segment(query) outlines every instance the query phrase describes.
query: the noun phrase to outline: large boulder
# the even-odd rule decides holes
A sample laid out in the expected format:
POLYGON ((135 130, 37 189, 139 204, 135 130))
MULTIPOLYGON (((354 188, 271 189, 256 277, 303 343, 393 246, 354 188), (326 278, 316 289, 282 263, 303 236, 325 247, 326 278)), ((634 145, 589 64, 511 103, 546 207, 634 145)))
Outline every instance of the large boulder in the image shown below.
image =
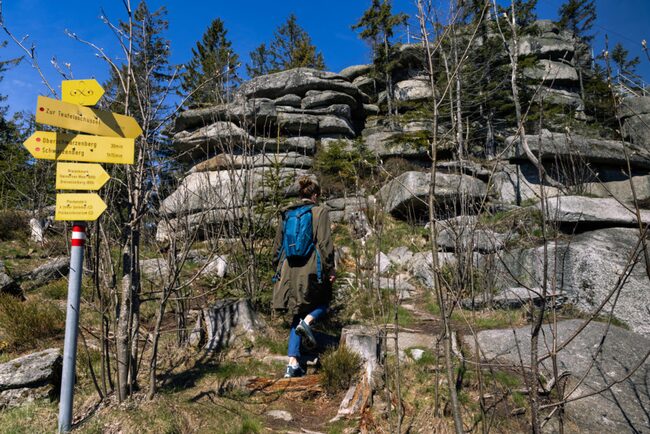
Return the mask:
POLYGON ((345 78, 335 73, 308 68, 296 68, 289 70, 257 77, 242 84, 237 92, 248 99, 255 98, 268 98, 275 99, 287 94, 295 94, 301 96, 305 95, 309 90, 324 91, 330 90, 348 94, 356 99, 361 97, 358 88, 351 83, 345 78))
MULTIPOLYGON (((577 225, 581 228, 624 227, 638 227, 637 215, 632 207, 623 205, 616 198, 594 198, 582 196, 560 196, 548 198, 545 205, 547 219, 560 225, 577 225)), ((641 222, 645 225, 650 224, 650 210, 640 210, 641 222)), ((543 204, 538 202, 537 207, 542 209, 543 204)))
POLYGON ((265 326, 264 322, 255 312, 249 300, 245 299, 226 299, 217 301, 212 307, 203 310, 203 316, 205 319, 207 331, 207 341, 205 345, 205 350, 218 350, 242 341, 244 339, 254 342, 259 333, 265 326))
POLYGON ((489 229, 484 229, 471 226, 462 226, 453 228, 447 227, 439 231, 437 240, 440 248, 449 251, 460 252, 475 251, 483 253, 492 253, 505 248, 507 240, 510 236, 507 234, 501 234, 489 229))
MULTIPOLYGON (((531 164, 505 164, 500 166, 491 179, 492 192, 504 203, 516 203, 516 193, 519 186, 521 201, 539 201, 542 196, 541 190, 543 184, 539 177, 539 171, 531 164)), ((623 202, 633 202, 633 196, 631 184, 633 183, 637 200, 647 200, 650 196, 650 175, 644 175, 634 176, 630 179, 614 180, 602 182, 595 179, 596 175, 589 170, 581 172, 579 167, 575 166, 576 182, 568 186, 571 191, 578 193, 601 198, 613 197, 623 202)), ((619 177, 626 178, 619 170, 617 175, 615 171, 608 172, 604 170, 598 170, 597 175, 606 179, 619 177)), ((562 192, 556 188, 544 185, 544 195, 548 197, 559 196, 562 192)))
POLYGON ((535 66, 524 68, 523 71, 524 76, 530 79, 556 83, 568 83, 573 84, 578 82, 578 75, 576 69, 572 66, 566 63, 545 59, 540 59, 535 66))
MULTIPOLYGON (((545 130, 539 135, 527 135, 527 141, 532 153, 541 156, 542 160, 554 161, 559 158, 568 160, 574 163, 598 163, 623 167, 627 167, 625 156, 626 150, 633 167, 650 169, 650 152, 646 148, 620 141, 590 138, 574 134, 554 133, 545 130)), ((521 146, 516 147, 514 142, 520 138, 514 136, 506 138, 506 144, 508 148, 508 157, 517 160, 526 159, 525 154, 521 146)))
MULTIPOLYGON (((405 217, 424 218, 423 211, 428 210, 428 199, 430 191, 431 177, 430 172, 422 172, 410 171, 402 174, 382 187, 377 195, 385 210, 393 214, 405 217)), ((471 202, 477 202, 484 198, 488 189, 485 183, 471 176, 454 174, 436 173, 435 186, 436 205, 445 213, 450 212, 462 199, 471 202)))
POLYGON ((618 115, 623 123, 623 127, 622 132, 625 138, 633 142, 638 145, 646 147, 650 146, 650 96, 642 96, 638 97, 628 97, 623 99, 619 111, 618 115))
MULTIPOLYGON (((546 247, 547 257, 547 288, 567 297, 567 301, 580 311, 590 313, 602 303, 609 300, 600 315, 605 315, 611 311, 615 317, 624 322, 635 332, 650 337, 650 324, 647 319, 650 308, 650 283, 639 241, 639 230, 630 228, 609 228, 582 233, 567 241, 550 242, 546 247), (612 293, 618 293, 618 297, 610 297, 612 293)), ((501 253, 493 273, 499 286, 506 288, 516 286, 524 286, 532 288, 542 288, 544 283, 544 263, 545 253, 544 246, 501 253)))
POLYGON ((569 107, 580 111, 584 111, 584 103, 581 97, 578 93, 560 89, 555 89, 542 86, 543 87, 531 87, 531 89, 535 94, 535 101, 541 101, 547 103, 569 107))
POLYGON ((24 403, 43 398, 55 398, 60 383, 62 363, 61 352, 57 347, 23 356, 0 365, 0 409, 18 406, 24 403))
MULTIPOLYGON (((645 359, 650 343, 649 339, 615 326, 592 322, 581 331, 584 320, 559 321, 556 327, 545 324, 540 332, 538 351, 541 357, 547 356, 550 349, 567 342, 557 353, 558 373, 569 373, 568 382, 565 388, 569 401, 565 406, 566 417, 578 426, 580 432, 613 434, 626 432, 645 433, 650 432, 650 423, 647 410, 650 406, 650 398, 647 392, 647 376, 650 369, 650 359, 645 359), (557 345, 552 341, 553 335, 557 337, 557 345), (577 335, 569 341, 579 331, 577 335)), ((488 330, 478 332, 475 336, 465 336, 464 341, 467 348, 474 349, 477 341, 480 350, 480 356, 493 365, 499 361, 519 369, 522 360, 530 360, 531 345, 531 326, 526 326, 518 329, 488 330)), ((546 378, 554 378, 552 360, 548 357, 541 364, 540 369, 546 378)))
POLYGON ((433 92, 430 81, 423 79, 409 79, 396 83, 394 91, 396 101, 423 101, 430 100, 433 96, 433 92))
POLYGON ((183 159, 199 158, 216 153, 236 149, 244 148, 255 143, 255 139, 244 130, 232 122, 224 121, 217 121, 217 122, 193 131, 180 131, 173 136, 173 141, 174 145, 179 151, 183 159))
POLYGON ((233 207, 203 211, 161 220, 157 225, 156 234, 156 241, 160 243, 165 243, 169 241, 173 238, 178 239, 187 239, 188 237, 202 239, 209 239, 220 238, 237 235, 241 226, 241 222, 249 216, 257 223, 264 223, 264 219, 255 212, 247 208, 239 207, 233 207))
POLYGON ((358 77, 362 76, 367 75, 374 69, 374 64, 363 64, 361 65, 354 65, 347 67, 340 71, 338 75, 339 75, 349 80, 353 80, 358 77))
POLYGON ((0 294, 9 294, 22 297, 22 291, 20 287, 16 281, 8 275, 3 261, 0 260, 0 294))
POLYGON ((328 90, 324 91, 308 91, 302 100, 301 107, 304 109, 310 109, 330 106, 334 104, 341 104, 356 107, 358 102, 355 98, 346 93, 339 92, 328 90))
POLYGON ((293 135, 301 135, 314 136, 318 133, 319 120, 318 116, 309 114, 288 112, 283 112, 278 114, 278 118, 277 119, 278 125, 283 132, 293 135))
POLYGON ((367 149, 382 158, 392 157, 413 158, 423 159, 428 158, 429 146, 426 144, 424 145, 414 137, 399 131, 370 131, 366 134, 364 134, 363 141, 367 149))
POLYGON ((313 137, 301 136, 294 137, 289 137, 267 138, 256 137, 255 149, 263 153, 266 152, 296 152, 305 155, 314 155, 316 148, 316 141, 313 137))
MULTIPOLYGON (((275 108, 275 103, 269 99, 257 98, 249 101, 237 101, 233 103, 219 104, 213 106, 202 108, 186 110, 180 113, 175 121, 173 131, 178 132, 187 130, 189 131, 210 125, 218 121, 233 122, 242 125, 246 124, 257 125, 263 125, 275 120, 276 113, 275 108)), ((297 105, 300 106, 300 97, 297 105)))
POLYGON ((540 37, 532 35, 522 37, 518 44, 519 56, 531 56, 549 58, 553 60, 571 60, 575 50, 574 41, 565 39, 557 35, 552 35, 540 37))
POLYGON ((37 267, 30 272, 20 278, 21 282, 24 287, 31 288, 41 286, 63 277, 66 277, 69 271, 70 258, 66 256, 62 256, 60 257, 52 258, 43 264, 37 267))
POLYGON ((190 169, 189 173, 237 169, 245 168, 268 167, 311 168, 313 164, 313 159, 309 157, 296 152, 289 152, 287 153, 263 153, 255 155, 236 155, 224 153, 202 162, 196 165, 190 169))
POLYGON ((309 174, 306 170, 289 168, 258 167, 251 169, 240 169, 203 172, 194 172, 185 177, 178 188, 162 202, 160 209, 163 214, 170 215, 188 214, 203 210, 234 208, 242 206, 246 206, 250 203, 262 200, 278 189, 281 195, 296 195, 298 187, 296 181, 298 177, 309 174))

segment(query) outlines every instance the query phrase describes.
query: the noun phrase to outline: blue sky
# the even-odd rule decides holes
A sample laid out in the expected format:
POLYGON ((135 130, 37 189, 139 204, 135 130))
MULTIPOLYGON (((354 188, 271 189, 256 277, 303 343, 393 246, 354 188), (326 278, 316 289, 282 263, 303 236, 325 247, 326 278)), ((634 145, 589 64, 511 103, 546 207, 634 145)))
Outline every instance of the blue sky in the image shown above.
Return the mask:
MULTIPOLYGON (((166 38, 171 39, 172 63, 185 63, 191 55, 191 49, 213 19, 219 17, 224 21, 234 48, 244 63, 248 60, 248 53, 262 42, 269 41, 275 28, 292 12, 297 15, 299 23, 308 31, 317 47, 323 52, 328 69, 336 71, 353 64, 366 63, 370 60, 368 47, 350 28, 368 6, 370 0, 265 0, 229 1, 149 0, 151 10, 164 5, 168 10, 169 30, 166 38)), ((61 77, 50 64, 50 59, 55 56, 59 64, 70 63, 76 79, 95 77, 101 82, 108 76, 108 69, 105 63, 96 58, 92 49, 73 40, 63 32, 67 29, 105 49, 114 55, 118 54, 114 36, 99 18, 102 9, 113 22, 125 17, 122 0, 11 0, 3 2, 3 17, 8 28, 20 39, 28 35, 27 45, 34 44, 43 70, 53 85, 60 86, 61 77)), ((650 83, 650 62, 641 51, 640 41, 645 38, 650 42, 650 0, 596 0, 599 18, 594 28, 596 53, 602 50, 605 34, 609 35, 611 45, 619 41, 642 60, 638 71, 650 83)), ((33 111, 37 94, 48 94, 37 73, 26 61, 6 73, 0 85, 0 94, 7 95, 10 112, 22 110, 33 111)), ((538 13, 540 18, 555 18, 563 0, 539 0, 538 13)), ((8 46, 0 50, 1 59, 15 58, 23 53, 11 40, 8 46)), ((394 0, 394 9, 415 15, 414 0, 394 0)), ((406 43, 406 29, 400 29, 398 38, 406 43)))

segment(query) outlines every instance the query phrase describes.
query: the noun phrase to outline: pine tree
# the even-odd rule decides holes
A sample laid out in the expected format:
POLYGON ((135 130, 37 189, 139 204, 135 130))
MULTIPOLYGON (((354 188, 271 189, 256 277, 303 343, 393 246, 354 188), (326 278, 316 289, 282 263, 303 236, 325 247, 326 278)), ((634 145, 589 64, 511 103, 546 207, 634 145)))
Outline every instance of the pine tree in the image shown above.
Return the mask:
MULTIPOLYGON (((112 68, 110 77, 105 87, 108 98, 111 102, 111 110, 120 113, 127 113, 135 118, 143 129, 157 130, 160 124, 166 116, 165 109, 161 110, 161 102, 170 91, 171 67, 169 63, 170 49, 170 42, 161 35, 168 29, 168 23, 166 19, 167 11, 164 6, 151 13, 145 0, 141 0, 133 13, 133 43, 131 65, 131 82, 127 89, 124 84, 124 78, 128 76, 128 64, 121 65, 119 74, 112 68)), ((124 33, 128 35, 128 23, 121 21, 119 27, 124 33)))
POLYGON ((535 12, 538 0, 511 0, 511 2, 506 3, 502 6, 498 6, 500 14, 507 13, 509 16, 514 2, 515 17, 517 26, 525 30, 525 28, 530 26, 533 22, 537 20, 537 15, 535 12))
POLYGON ((566 0, 568 1, 559 8, 559 19, 558 23, 562 29, 572 31, 574 35, 586 42, 593 40, 593 35, 587 34, 591 30, 596 17, 596 6, 594 0, 566 0))
POLYGON ((227 99, 228 91, 236 85, 239 80, 235 69, 239 61, 238 55, 231 49, 231 43, 227 38, 227 31, 222 20, 217 18, 213 20, 200 41, 196 42, 196 47, 192 49, 192 56, 181 79, 181 88, 185 95, 189 95, 187 105, 198 105, 218 103, 227 99))
POLYGON ((387 83, 388 105, 388 112, 392 114, 392 87, 390 58, 392 53, 393 46, 391 40, 394 35, 394 30, 396 26, 407 23, 408 15, 401 13, 393 14, 390 0, 372 0, 370 7, 364 13, 357 23, 352 26, 353 30, 361 29, 360 36, 369 42, 371 46, 373 54, 373 62, 377 72, 384 75, 387 83))
POLYGON ((247 72, 248 76, 252 78, 263 75, 269 74, 271 71, 271 52, 267 49, 266 44, 262 43, 260 46, 250 53, 251 62, 246 67, 247 72))
POLYGON ((274 32, 274 37, 267 48, 266 44, 262 44, 250 53, 251 63, 247 68, 248 74, 252 77, 299 67, 307 67, 322 70, 326 68, 323 56, 312 43, 310 35, 297 23, 296 15, 291 14, 285 23, 274 32))
MULTIPOLYGON (((29 122, 24 121, 25 113, 17 113, 12 117, 8 118, 8 108, 4 103, 8 98, 4 95, 0 95, 0 143, 0 209, 13 208, 21 208, 34 209, 40 205, 37 196, 43 195, 43 188, 35 194, 30 182, 36 179, 43 183, 43 178, 39 171, 44 162, 33 161, 22 144, 26 137, 25 133, 30 132, 28 126, 29 122)), ((13 59, 0 61, 0 81, 4 79, 4 74, 9 68, 18 64, 22 58, 13 59)), ((7 41, 0 43, 0 48, 6 47, 7 41)))
POLYGON ((622 74, 631 77, 637 77, 636 72, 636 68, 640 62, 639 56, 629 59, 629 52, 619 41, 612 50, 611 54, 611 58, 615 64, 618 70, 618 74, 622 74))

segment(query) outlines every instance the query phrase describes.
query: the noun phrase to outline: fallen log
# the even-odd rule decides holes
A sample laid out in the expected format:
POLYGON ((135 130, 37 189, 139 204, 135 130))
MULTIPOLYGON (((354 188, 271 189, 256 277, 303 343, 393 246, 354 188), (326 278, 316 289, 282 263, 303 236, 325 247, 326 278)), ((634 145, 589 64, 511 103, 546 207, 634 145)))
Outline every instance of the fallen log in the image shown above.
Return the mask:
POLYGON ((266 394, 284 393, 291 392, 307 392, 317 394, 322 393, 323 389, 320 383, 320 375, 314 374, 301 377, 273 379, 260 377, 255 377, 249 380, 245 387, 249 390, 251 394, 259 393, 266 394))

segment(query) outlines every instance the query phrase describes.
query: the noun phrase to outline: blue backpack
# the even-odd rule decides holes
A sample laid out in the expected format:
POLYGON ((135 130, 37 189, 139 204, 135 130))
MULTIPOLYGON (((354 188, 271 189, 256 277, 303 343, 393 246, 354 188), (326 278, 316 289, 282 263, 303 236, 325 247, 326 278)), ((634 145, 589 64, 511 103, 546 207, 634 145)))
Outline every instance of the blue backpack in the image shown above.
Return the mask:
POLYGON ((308 258, 315 246, 313 240, 312 209, 314 205, 305 205, 287 210, 284 217, 283 249, 286 259, 308 258))
POLYGON ((283 259, 307 259, 316 249, 317 272, 318 283, 322 281, 321 262, 320 254, 316 248, 313 235, 313 220, 312 209, 315 205, 309 204, 290 209, 285 212, 283 219, 284 223, 282 245, 279 255, 279 264, 278 269, 273 279, 274 282, 278 280, 282 267, 283 259))

